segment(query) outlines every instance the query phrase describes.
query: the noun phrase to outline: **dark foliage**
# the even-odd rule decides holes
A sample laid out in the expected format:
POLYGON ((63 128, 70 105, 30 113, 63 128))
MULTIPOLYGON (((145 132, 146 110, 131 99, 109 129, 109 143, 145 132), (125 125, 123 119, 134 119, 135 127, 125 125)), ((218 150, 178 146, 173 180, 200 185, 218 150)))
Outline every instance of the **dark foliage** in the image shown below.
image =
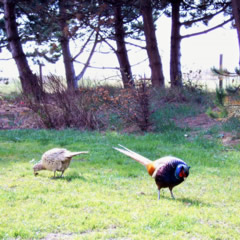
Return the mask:
POLYGON ((150 93, 149 89, 143 81, 136 88, 120 89, 110 87, 80 88, 75 91, 69 91, 64 85, 61 78, 51 75, 43 83, 45 91, 48 92, 37 102, 29 95, 24 94, 25 101, 32 110, 39 115, 47 128, 54 128, 58 129, 65 128, 74 128, 95 130, 106 129, 113 127, 116 128, 119 122, 123 123, 124 126, 137 126, 142 131, 147 131, 151 125, 150 118, 150 93))

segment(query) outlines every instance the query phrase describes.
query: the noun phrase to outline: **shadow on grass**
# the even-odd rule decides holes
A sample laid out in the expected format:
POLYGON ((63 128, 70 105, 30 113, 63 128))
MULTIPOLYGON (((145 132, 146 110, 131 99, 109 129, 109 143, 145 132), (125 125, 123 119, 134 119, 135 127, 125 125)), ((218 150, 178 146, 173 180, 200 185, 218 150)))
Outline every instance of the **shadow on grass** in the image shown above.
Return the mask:
POLYGON ((195 199, 183 198, 178 198, 180 199, 176 199, 176 200, 181 202, 187 205, 192 206, 190 205, 196 206, 202 207, 201 206, 211 207, 212 205, 208 203, 195 199))
POLYGON ((161 201, 161 198, 167 200, 169 200, 181 202, 187 206, 196 206, 203 207, 203 206, 207 207, 211 207, 213 205, 199 200, 198 199, 182 198, 177 198, 177 197, 174 199, 171 198, 171 196, 167 196, 161 195, 160 199, 161 201))
POLYGON ((73 174, 73 175, 64 176, 62 177, 58 176, 54 178, 55 177, 50 178, 53 180, 64 181, 71 182, 72 180, 76 180, 76 179, 84 181, 86 181, 86 178, 82 176, 73 174))

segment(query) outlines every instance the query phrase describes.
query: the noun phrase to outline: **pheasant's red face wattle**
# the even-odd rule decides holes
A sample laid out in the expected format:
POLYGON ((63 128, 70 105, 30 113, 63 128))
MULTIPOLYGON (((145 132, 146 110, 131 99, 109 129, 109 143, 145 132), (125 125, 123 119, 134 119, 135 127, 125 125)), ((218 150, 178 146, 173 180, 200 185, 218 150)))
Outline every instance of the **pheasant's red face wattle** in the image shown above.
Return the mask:
POLYGON ((179 177, 182 178, 186 178, 187 176, 187 175, 183 169, 179 174, 179 177))

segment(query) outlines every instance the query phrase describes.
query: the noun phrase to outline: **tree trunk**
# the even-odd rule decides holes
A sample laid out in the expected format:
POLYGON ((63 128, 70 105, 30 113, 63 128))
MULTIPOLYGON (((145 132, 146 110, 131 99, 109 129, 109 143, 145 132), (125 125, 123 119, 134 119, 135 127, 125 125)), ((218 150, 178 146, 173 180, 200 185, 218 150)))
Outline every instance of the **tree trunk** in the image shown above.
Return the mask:
POLYGON ((116 54, 119 62, 121 75, 122 77, 124 88, 134 87, 134 81, 132 76, 131 67, 128 57, 128 55, 125 43, 125 33, 123 24, 123 20, 121 12, 121 7, 122 6, 119 5, 115 6, 114 5, 115 24, 114 23, 115 31, 115 36, 117 47, 117 49, 116 54))
POLYGON ((77 82, 75 78, 75 72, 72 57, 70 50, 68 32, 68 26, 66 22, 66 1, 64 0, 59 0, 60 23, 60 25, 62 34, 60 40, 60 42, 62 50, 63 57, 65 69, 65 73, 67 84, 68 89, 71 90, 77 89, 77 82))
POLYGON ((23 51, 18 32, 15 13, 15 1, 7 0, 3 0, 4 6, 4 15, 6 31, 9 44, 11 53, 14 59, 17 66, 21 83, 23 92, 25 94, 33 94, 33 96, 36 100, 40 100, 41 95, 43 92, 39 85, 38 81, 37 76, 33 74, 28 64, 26 56, 24 52, 23 51))
POLYGON ((172 18, 171 35, 171 39, 170 68, 170 77, 171 87, 182 87, 182 80, 181 65, 180 56, 181 58, 180 45, 181 41, 180 30, 181 25, 180 22, 180 13, 179 15, 181 0, 173 0, 172 2, 171 0, 172 10, 172 18))
POLYGON ((232 0, 232 9, 233 15, 235 22, 235 24, 237 32, 238 37, 239 53, 239 67, 240 65, 240 1, 238 0, 232 0))
POLYGON ((155 87, 164 87, 164 78, 163 74, 161 58, 158 50, 157 41, 155 33, 155 28, 153 19, 152 12, 151 0, 142 0, 140 1, 141 7, 141 13, 143 18, 144 28, 144 32, 146 40, 146 47, 150 65, 151 71, 151 75, 152 85, 155 87))

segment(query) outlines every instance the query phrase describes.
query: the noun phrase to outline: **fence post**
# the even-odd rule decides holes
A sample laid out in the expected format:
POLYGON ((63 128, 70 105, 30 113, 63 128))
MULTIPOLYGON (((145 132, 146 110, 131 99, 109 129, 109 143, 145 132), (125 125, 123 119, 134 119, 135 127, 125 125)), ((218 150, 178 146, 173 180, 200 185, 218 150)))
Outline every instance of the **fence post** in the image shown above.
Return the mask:
POLYGON ((221 74, 222 74, 223 66, 223 54, 220 54, 219 65, 220 74, 219 77, 218 76, 219 80, 219 89, 222 89, 223 87, 223 76, 221 74))
POLYGON ((45 65, 41 63, 39 62, 38 61, 39 67, 39 74, 40 86, 42 90, 43 88, 43 80, 42 67, 45 65))

